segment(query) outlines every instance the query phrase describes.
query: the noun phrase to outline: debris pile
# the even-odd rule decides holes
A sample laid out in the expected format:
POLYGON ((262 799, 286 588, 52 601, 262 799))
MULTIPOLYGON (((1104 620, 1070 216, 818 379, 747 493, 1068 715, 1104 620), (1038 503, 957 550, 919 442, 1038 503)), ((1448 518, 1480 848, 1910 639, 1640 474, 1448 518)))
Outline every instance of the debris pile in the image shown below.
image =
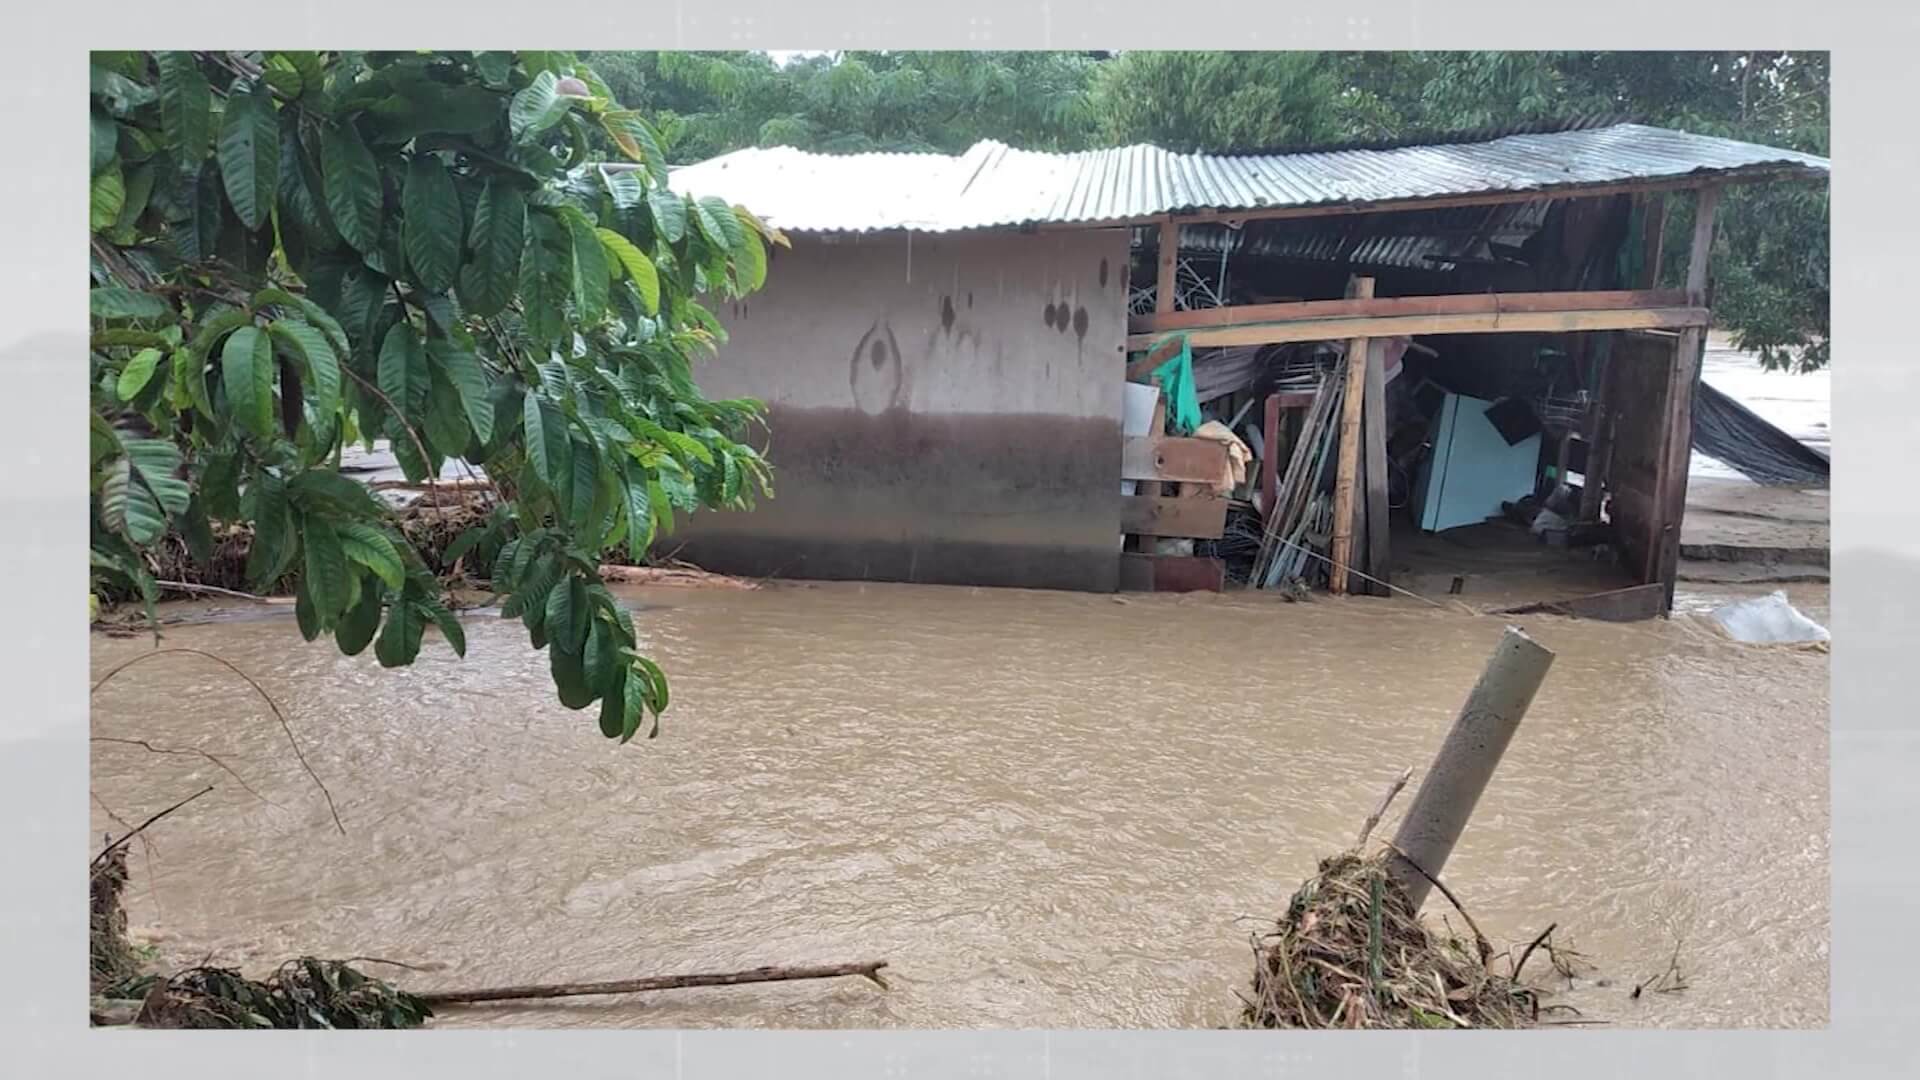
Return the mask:
POLYGON ((1519 1028, 1529 1026, 1539 1014, 1536 992, 1489 970, 1489 947, 1430 931, 1418 916, 1403 887, 1388 873, 1386 855, 1368 857, 1349 851, 1322 861, 1317 874, 1298 889, 1273 931, 1256 939, 1253 991, 1241 1018, 1247 1027, 1319 1029, 1519 1028))

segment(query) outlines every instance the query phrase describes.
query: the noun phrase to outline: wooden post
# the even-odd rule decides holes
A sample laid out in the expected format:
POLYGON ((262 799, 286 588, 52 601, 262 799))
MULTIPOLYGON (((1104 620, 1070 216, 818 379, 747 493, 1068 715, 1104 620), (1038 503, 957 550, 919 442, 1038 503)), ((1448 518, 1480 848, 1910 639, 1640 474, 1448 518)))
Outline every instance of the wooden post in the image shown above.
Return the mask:
POLYGON ((1168 314, 1175 310, 1179 234, 1180 228, 1177 222, 1169 220, 1160 224, 1155 303, 1156 314, 1168 314))
MULTIPOLYGON (((1329 590, 1337 595, 1346 593, 1352 552, 1355 488, 1360 458, 1360 431, 1365 393, 1364 382, 1369 346, 1368 338, 1361 337, 1349 340, 1346 357, 1345 388, 1340 428, 1333 510, 1333 530, 1329 590)), ((1373 296, 1374 278, 1360 276, 1352 282, 1348 290, 1351 298, 1368 299, 1373 296)))
MULTIPOLYGON (((1610 398, 1613 333, 1600 339, 1596 395, 1590 404, 1587 428, 1588 457, 1579 516, 1582 521, 1597 521, 1606 483, 1610 474, 1614 423, 1610 398)), ((1640 277, 1626 285, 1638 290, 1657 290, 1663 256, 1667 205, 1664 191, 1638 195, 1642 210, 1640 245, 1642 250, 1640 277)))
POLYGON ((1438 879, 1468 820, 1554 659, 1554 654, 1511 625, 1498 645, 1427 772, 1392 844, 1399 852, 1390 857, 1389 870, 1406 889, 1416 911, 1427 895, 1431 878, 1438 879))
POLYGON ((1368 582, 1366 592, 1384 597, 1389 593, 1383 583, 1390 580, 1389 504, 1385 399, 1385 341, 1376 341, 1371 344, 1365 373, 1364 432, 1366 488, 1366 512, 1368 547, 1367 569, 1374 582, 1368 582))
MULTIPOLYGON (((1175 221, 1170 220, 1160 223, 1155 303, 1156 313, 1167 314, 1175 311, 1175 272, 1177 267, 1179 226, 1175 221)), ((1166 411, 1166 393, 1162 385, 1149 427, 1149 437, 1163 434, 1166 411)), ((1165 483, 1142 482, 1138 489, 1141 493, 1165 495, 1177 491, 1176 485, 1165 483)), ((1141 533, 1137 538, 1138 550, 1149 555, 1154 555, 1158 537, 1141 533)))
POLYGON ((1263 520, 1277 513, 1278 462, 1280 454, 1281 428, 1280 396, 1275 392, 1267 396, 1264 406, 1264 454, 1261 466, 1260 488, 1263 504, 1261 508, 1263 520))
POLYGON ((1640 280, 1633 283, 1633 288, 1651 290, 1657 288, 1664 251, 1664 231, 1666 219, 1666 195, 1660 191, 1641 195, 1643 209, 1642 234, 1642 267, 1640 280))
MULTIPOLYGON (((1687 496, 1692 434, 1692 404, 1708 327, 1694 327, 1683 330, 1676 339, 1668 389, 1668 408, 1659 477, 1656 482, 1659 535, 1653 578, 1665 587, 1664 611, 1671 609, 1677 575, 1680 540, 1687 496)), ((1691 304, 1705 304, 1715 216, 1720 193, 1718 185, 1699 189, 1685 286, 1691 304)))

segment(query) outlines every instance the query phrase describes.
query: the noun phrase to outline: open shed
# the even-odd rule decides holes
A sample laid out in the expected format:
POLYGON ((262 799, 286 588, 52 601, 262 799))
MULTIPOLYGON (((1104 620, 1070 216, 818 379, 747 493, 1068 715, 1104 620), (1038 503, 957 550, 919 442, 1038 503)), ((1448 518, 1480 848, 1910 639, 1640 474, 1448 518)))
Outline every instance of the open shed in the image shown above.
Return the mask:
POLYGON ((669 543, 711 569, 750 575, 1085 589, 1327 585, 1335 591, 1379 591, 1434 547, 1500 550, 1517 536, 1544 548, 1604 551, 1602 586, 1629 588, 1622 612, 1671 607, 1699 363, 1710 318, 1708 260, 1715 206, 1725 184, 1826 178, 1829 162, 1810 155, 1632 123, 1422 144, 1266 154, 1177 154, 1149 146, 1049 155, 983 142, 964 154, 815 155, 786 148, 744 150, 672 172, 674 189, 743 205, 793 239, 774 255, 766 290, 720 313, 730 341, 698 374, 711 393, 767 400, 777 496, 749 514, 696 514, 669 543), (1692 247, 1682 281, 1659 278, 1666 211, 1680 197, 1693 202, 1692 247), (1520 523, 1497 537, 1475 525, 1505 516, 1520 523))

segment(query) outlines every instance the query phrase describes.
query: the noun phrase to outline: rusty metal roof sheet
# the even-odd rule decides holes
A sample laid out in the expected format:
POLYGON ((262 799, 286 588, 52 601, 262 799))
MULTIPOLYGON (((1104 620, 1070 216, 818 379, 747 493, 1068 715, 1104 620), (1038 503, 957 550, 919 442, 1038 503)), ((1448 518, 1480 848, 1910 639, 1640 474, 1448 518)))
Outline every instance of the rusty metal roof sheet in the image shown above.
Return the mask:
POLYGON ((932 154, 815 154, 788 148, 746 149, 672 171, 672 188, 745 206, 777 227, 800 232, 947 231, 1043 224, 1113 224, 1176 212, 1245 211, 1558 190, 1713 175, 1728 177, 1786 169, 1825 174, 1831 166, 1825 157, 1632 123, 1580 130, 1511 135, 1487 140, 1391 148, 1248 155, 1181 154, 1146 145, 1073 153, 1031 153, 986 140, 959 156, 932 154))

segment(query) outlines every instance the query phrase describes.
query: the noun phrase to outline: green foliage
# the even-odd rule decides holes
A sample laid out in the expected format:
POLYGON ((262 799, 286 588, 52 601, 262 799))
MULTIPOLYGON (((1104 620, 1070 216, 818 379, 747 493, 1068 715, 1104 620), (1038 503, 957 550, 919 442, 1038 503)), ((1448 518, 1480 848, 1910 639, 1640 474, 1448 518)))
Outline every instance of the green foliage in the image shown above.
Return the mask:
POLYGON ((664 676, 639 651, 632 620, 597 574, 603 553, 619 548, 639 557, 676 509, 743 507, 770 489, 767 465, 739 439, 763 412, 756 401, 708 401, 691 378, 691 354, 720 345, 719 326, 695 298, 701 289, 732 299, 759 285, 775 233, 741 211, 710 200, 695 207, 664 187, 665 160, 652 124, 614 101, 595 72, 567 53, 315 53, 96 53, 90 115, 94 249, 91 433, 93 574, 154 598, 143 552, 173 533, 204 549, 213 524, 252 526, 247 576, 257 588, 291 587, 300 633, 393 667, 415 662, 432 627, 460 655, 465 636, 438 583, 375 496, 334 467, 344 439, 386 437, 409 476, 433 476, 455 459, 483 466, 504 497, 485 526, 456 544, 494 568, 492 587, 549 659, 561 702, 578 710, 598 702, 608 737, 628 739, 668 705, 664 676), (622 173, 585 165, 590 131, 640 166, 622 173))

